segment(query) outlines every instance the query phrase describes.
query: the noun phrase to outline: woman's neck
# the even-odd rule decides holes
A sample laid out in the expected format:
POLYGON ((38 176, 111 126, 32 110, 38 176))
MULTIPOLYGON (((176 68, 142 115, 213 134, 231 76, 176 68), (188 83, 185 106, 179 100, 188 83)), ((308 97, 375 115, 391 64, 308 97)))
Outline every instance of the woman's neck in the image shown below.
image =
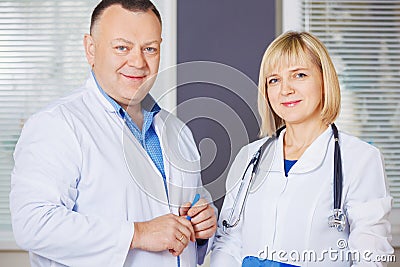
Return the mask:
POLYGON ((284 136, 284 158, 290 160, 298 160, 302 155, 307 148, 313 143, 315 139, 319 136, 326 130, 328 126, 321 121, 319 122, 313 122, 306 124, 286 124, 286 132, 284 136))

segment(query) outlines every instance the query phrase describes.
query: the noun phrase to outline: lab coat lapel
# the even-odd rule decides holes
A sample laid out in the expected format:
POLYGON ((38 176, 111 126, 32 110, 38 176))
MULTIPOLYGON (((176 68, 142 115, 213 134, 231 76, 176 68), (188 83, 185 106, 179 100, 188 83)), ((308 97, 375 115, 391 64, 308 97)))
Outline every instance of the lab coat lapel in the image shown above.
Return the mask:
MULTIPOLYGON (((262 156, 259 168, 252 184, 251 193, 257 191, 260 186, 269 178, 272 173, 276 173, 283 172, 283 143, 282 134, 267 147, 262 156)), ((265 141, 264 141, 256 148, 258 149, 265 141)))
POLYGON ((130 131, 128 127, 123 127, 123 146, 125 159, 128 170, 134 183, 139 187, 141 191, 149 197, 161 203, 163 206, 168 207, 168 201, 167 196, 165 190, 163 178, 146 152, 130 131))
POLYGON ((278 172, 283 171, 283 138, 285 130, 283 130, 279 136, 278 139, 271 143, 271 145, 264 151, 260 164, 260 168, 261 172, 278 172))
MULTIPOLYGON (((328 145, 333 135, 330 127, 327 128, 306 150, 295 165, 291 168, 291 173, 305 173, 314 170, 322 165, 324 159, 325 159, 328 148, 328 145)), ((278 140, 275 142, 276 149, 272 146, 268 149, 264 153, 263 157, 260 163, 260 170, 266 172, 284 172, 284 157, 283 142, 283 138, 286 132, 286 129, 284 129, 279 136, 278 140)), ((254 152, 259 148, 257 147, 254 152)))
POLYGON ((159 137, 162 148, 164 163, 167 179, 167 184, 170 207, 174 214, 178 214, 179 207, 184 203, 192 200, 197 188, 196 185, 191 185, 189 180, 192 175, 200 172, 199 161, 191 161, 187 156, 191 146, 185 143, 186 140, 183 128, 186 127, 183 123, 179 121, 171 114, 163 110, 161 110, 154 119, 154 123, 156 132, 159 137), (185 182, 185 175, 188 179, 188 182, 185 182))
MULTIPOLYGON (((121 119, 123 150, 126 165, 131 177, 133 181, 145 195, 158 202, 164 207, 169 208, 168 199, 165 190, 163 178, 161 174, 150 157, 145 150, 134 136, 123 120, 121 119)), ((94 93, 106 111, 110 113, 116 113, 115 109, 111 104, 100 92, 92 75, 91 74, 86 83, 86 87, 94 93)), ((160 211, 160 213, 152 208, 153 216, 159 216, 159 215, 169 211, 169 209, 160 211)))
POLYGON ((92 74, 91 72, 87 80, 86 81, 85 87, 91 91, 95 94, 97 99, 99 100, 101 104, 107 112, 116 112, 113 106, 112 105, 101 93, 92 74))
MULTIPOLYGON (((121 118, 121 120, 123 151, 127 168, 133 181, 140 189, 143 193, 168 207, 168 201, 164 185, 163 178, 155 165, 147 153, 134 136, 121 118)), ((86 87, 94 93, 106 112, 113 113, 117 112, 108 100, 102 95, 97 86, 92 74, 90 74, 86 82, 86 87)))
POLYGON ((306 150, 295 165, 294 164, 289 173, 296 174, 305 173, 310 172, 322 166, 322 164, 327 154, 329 142, 332 140, 333 133, 332 132, 331 127, 328 127, 306 150))

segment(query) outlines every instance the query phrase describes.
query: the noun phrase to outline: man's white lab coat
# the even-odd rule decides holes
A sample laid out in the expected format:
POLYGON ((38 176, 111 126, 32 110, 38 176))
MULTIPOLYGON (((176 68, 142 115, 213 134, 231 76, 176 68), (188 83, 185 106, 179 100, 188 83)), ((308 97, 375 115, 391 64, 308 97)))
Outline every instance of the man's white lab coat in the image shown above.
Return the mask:
MULTIPOLYGON (((190 131, 182 122, 162 109, 154 118, 154 125, 162 147, 165 169, 168 182, 169 204, 167 198, 162 177, 148 155, 131 133, 113 107, 100 92, 91 76, 83 87, 70 95, 59 100, 34 115, 26 123, 14 152, 15 166, 12 174, 10 200, 13 230, 17 244, 22 248, 29 251, 32 266, 113 266, 177 266, 177 258, 172 256, 168 251, 154 253, 140 250, 129 250, 134 229, 133 222, 146 221, 171 212, 178 214, 178 206, 185 202, 191 202, 201 186, 198 152, 190 131)), ((181 257, 181 266, 195 266, 196 246, 192 242, 184 251, 181 257)))

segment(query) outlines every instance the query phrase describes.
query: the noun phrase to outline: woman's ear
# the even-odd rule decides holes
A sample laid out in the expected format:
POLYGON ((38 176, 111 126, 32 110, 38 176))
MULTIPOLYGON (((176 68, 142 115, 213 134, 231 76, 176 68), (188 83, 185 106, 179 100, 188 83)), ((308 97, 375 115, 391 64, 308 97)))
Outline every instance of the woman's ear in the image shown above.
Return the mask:
POLYGON ((93 38, 90 34, 85 34, 84 37, 84 45, 86 57, 88 62, 92 68, 93 68, 95 60, 95 44, 93 38))

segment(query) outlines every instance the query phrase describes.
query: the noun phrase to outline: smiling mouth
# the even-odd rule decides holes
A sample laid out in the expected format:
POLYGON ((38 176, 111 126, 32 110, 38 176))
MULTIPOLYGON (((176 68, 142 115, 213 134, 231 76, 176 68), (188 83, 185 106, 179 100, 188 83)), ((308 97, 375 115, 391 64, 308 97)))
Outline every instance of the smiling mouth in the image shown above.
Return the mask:
POLYGON ((286 107, 293 107, 297 105, 297 104, 301 102, 301 100, 297 100, 295 101, 283 102, 282 105, 286 107))
POLYGON ((133 80, 134 80, 138 81, 143 79, 147 76, 143 75, 131 75, 121 74, 122 76, 128 79, 133 80))

